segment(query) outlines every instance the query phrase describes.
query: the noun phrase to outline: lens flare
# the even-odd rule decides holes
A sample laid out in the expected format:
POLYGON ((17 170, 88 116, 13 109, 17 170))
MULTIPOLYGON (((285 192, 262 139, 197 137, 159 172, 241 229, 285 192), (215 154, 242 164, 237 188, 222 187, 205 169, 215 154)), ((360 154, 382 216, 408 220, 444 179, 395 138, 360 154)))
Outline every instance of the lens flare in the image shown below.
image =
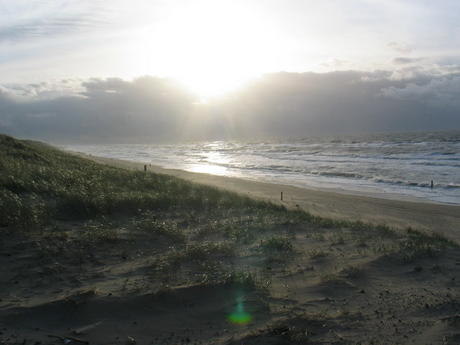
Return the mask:
POLYGON ((244 302, 243 298, 239 297, 238 296, 235 311, 230 314, 229 313, 228 319, 230 322, 235 324, 242 325, 249 323, 252 319, 252 315, 244 311, 244 302))

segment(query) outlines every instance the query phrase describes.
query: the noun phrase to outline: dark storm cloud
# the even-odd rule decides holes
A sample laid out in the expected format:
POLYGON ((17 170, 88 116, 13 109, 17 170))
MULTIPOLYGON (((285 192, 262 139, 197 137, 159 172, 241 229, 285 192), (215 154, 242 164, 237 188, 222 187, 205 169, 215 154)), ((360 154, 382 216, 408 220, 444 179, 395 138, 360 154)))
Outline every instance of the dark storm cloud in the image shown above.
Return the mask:
MULTIPOLYGON (((454 74, 441 76, 419 75, 406 79, 395 79, 393 73, 383 71, 371 73, 349 71, 320 74, 316 73, 276 73, 266 75, 245 88, 224 98, 205 105, 197 103, 195 98, 168 79, 145 77, 130 81, 119 79, 93 79, 82 83, 82 92, 72 96, 41 99, 38 90, 33 100, 23 101, 14 98, 14 91, 0 87, 0 131, 23 137, 72 142, 144 142, 167 141, 186 139, 251 138, 258 136, 298 136, 361 132, 460 129, 460 103, 457 98, 460 93, 460 75, 454 74)), ((43 86, 28 86, 36 90, 43 86)))
MULTIPOLYGON (((397 87, 391 86, 382 90, 382 94, 390 98, 430 105, 434 108, 445 109, 450 109, 458 112, 460 109, 460 75, 435 78, 425 83, 420 83, 412 82, 408 83, 402 87, 397 87)), ((457 113, 458 120, 460 123, 460 113, 457 113)))
POLYGON ((172 135, 177 135, 183 119, 192 103, 191 97, 185 92, 177 87, 170 81, 157 78, 145 77, 131 82, 127 82, 120 79, 110 79, 104 80, 94 79, 84 83, 85 90, 80 95, 60 97, 53 99, 39 99, 25 102, 12 101, 11 97, 0 97, 0 131, 19 136, 62 141, 78 141, 89 140, 93 142, 112 141, 125 141, 166 140, 172 135))
POLYGON ((446 104, 440 93, 429 87, 433 83, 445 84, 453 78, 437 79, 422 78, 409 80, 395 80, 380 77, 383 73, 364 73, 351 71, 322 74, 308 73, 298 74, 280 73, 267 76, 248 92, 242 94, 225 106, 232 108, 235 117, 243 116, 250 120, 254 130, 266 135, 298 136, 328 133, 345 133, 379 131, 425 130, 459 128, 460 124, 457 105, 453 103, 446 104), (440 101, 426 104, 424 94, 410 98, 405 97, 406 88, 410 85, 419 85, 426 88, 433 99, 440 101), (384 91, 391 89, 392 93, 384 91))

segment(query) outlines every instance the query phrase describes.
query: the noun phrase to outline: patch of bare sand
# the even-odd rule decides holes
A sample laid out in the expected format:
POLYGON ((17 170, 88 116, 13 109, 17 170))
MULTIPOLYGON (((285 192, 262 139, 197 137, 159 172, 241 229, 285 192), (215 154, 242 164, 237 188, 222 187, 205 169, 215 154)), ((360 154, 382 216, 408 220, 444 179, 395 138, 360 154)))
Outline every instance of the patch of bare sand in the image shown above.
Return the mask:
POLYGON ((133 231, 128 238, 122 237, 111 243, 85 247, 73 252, 67 235, 52 243, 12 236, 2 242, 1 270, 0 337, 3 343, 79 344, 78 340, 95 344, 127 344, 133 339, 139 344, 357 344, 456 344, 459 335, 460 313, 460 250, 447 242, 415 233, 408 236, 374 229, 324 228, 306 223, 255 230, 254 238, 235 242, 232 252, 210 244, 229 240, 225 232, 213 231, 213 242, 203 241, 203 235, 192 228, 183 228, 188 243, 175 248, 165 247, 158 236, 149 239, 133 231), (228 317, 241 301, 252 320, 244 324, 230 323, 228 317), (219 277, 233 271, 244 273, 232 280, 212 279, 214 272, 219 277))
MULTIPOLYGON (((226 285, 213 285, 177 287, 154 294, 121 296, 110 296, 98 293, 80 293, 34 307, 21 307, 10 310, 7 317, 3 318, 3 324, 7 329, 14 328, 16 332, 26 338, 48 343, 57 338, 50 339, 50 335, 68 338, 71 343, 73 337, 96 344, 125 343, 130 336, 139 344, 156 344, 207 343, 210 338, 218 341, 231 338, 231 334, 241 327, 227 322, 227 317, 235 307, 235 301, 238 295, 244 295, 246 311, 252 314, 256 324, 262 324, 268 320, 268 307, 252 289, 241 286, 228 284, 226 285)), ((24 339, 16 339, 20 342, 24 339)))

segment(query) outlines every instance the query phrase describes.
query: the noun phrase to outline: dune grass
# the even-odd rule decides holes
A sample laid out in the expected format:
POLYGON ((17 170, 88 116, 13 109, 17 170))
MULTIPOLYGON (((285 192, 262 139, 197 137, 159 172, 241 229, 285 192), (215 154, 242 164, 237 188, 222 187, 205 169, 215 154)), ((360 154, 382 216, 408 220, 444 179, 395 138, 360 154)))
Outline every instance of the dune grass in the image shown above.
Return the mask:
POLYGON ((7 136, 1 135, 0 140, 0 168, 2 172, 0 179, 1 225, 21 227, 24 231, 41 224, 47 224, 55 220, 87 220, 106 215, 111 216, 127 216, 138 215, 148 210, 154 212, 179 210, 183 213, 196 211, 210 213, 233 209, 283 212, 282 208, 271 204, 258 202, 210 187, 200 186, 166 175, 129 171, 98 164, 63 152, 41 143, 29 141, 19 141, 7 136))
POLYGON ((171 176, 127 170, 99 164, 34 141, 22 141, 0 134, 0 231, 32 237, 39 242, 45 257, 66 253, 77 253, 80 258, 95 257, 94 251, 103 249, 124 260, 150 254, 153 258, 149 269, 154 276, 167 276, 170 283, 178 273, 193 274, 187 267, 193 265, 202 269, 209 279, 220 279, 241 270, 250 271, 242 257, 257 255, 268 265, 295 263, 295 257, 303 257, 312 260, 343 255, 343 249, 349 253, 375 253, 397 257, 409 263, 421 258, 441 255, 444 249, 457 245, 437 235, 429 235, 410 229, 405 234, 385 226, 374 226, 360 222, 340 221, 317 217, 301 210, 289 210, 282 206, 255 200, 233 193, 202 185, 194 184, 171 176), (305 252, 298 250, 296 240, 297 233, 310 240, 311 248, 305 252))

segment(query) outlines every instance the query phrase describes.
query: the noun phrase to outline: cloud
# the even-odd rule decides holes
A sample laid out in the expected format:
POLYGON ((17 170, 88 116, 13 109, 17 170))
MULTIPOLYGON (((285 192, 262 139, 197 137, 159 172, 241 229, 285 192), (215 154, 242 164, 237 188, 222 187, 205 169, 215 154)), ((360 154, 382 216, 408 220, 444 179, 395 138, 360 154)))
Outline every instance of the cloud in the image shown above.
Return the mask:
POLYGON ((20 24, 14 25, 0 29, 0 41, 13 42, 29 39, 35 39, 43 37, 49 38, 51 36, 56 36, 86 30, 92 30, 106 23, 99 20, 88 18, 62 17, 55 18, 35 20, 20 24))
MULTIPOLYGON (((11 90, 5 98, 0 99, 0 117, 1 121, 0 132, 5 132, 24 137, 29 137, 62 141, 82 141, 89 140, 93 142, 112 141, 155 141, 168 139, 171 135, 178 136, 183 118, 194 101, 189 94, 182 90, 169 80, 151 77, 143 77, 130 82, 119 79, 91 79, 82 84, 82 92, 50 99, 31 97, 28 101, 13 99, 11 90)), ((25 89, 34 89, 29 84, 25 89)))
POLYGON ((392 41, 387 44, 387 48, 388 47, 397 52, 405 54, 410 53, 413 51, 413 48, 409 45, 405 43, 392 41))
POLYGON ((89 9, 74 12, 68 11, 52 11, 39 17, 29 17, 15 21, 8 25, 0 26, 0 43, 10 42, 11 43, 19 43, 25 41, 34 41, 38 39, 48 39, 61 36, 69 36, 78 33, 91 32, 93 35, 98 30, 109 27, 110 23, 103 14, 89 9))
POLYGON ((393 86, 382 89, 382 94, 387 97, 408 101, 420 102, 434 107, 435 108, 450 108, 457 111, 460 111, 460 100, 458 96, 460 95, 460 76, 452 76, 446 77, 432 79, 427 83, 419 84, 412 82, 402 87, 397 87, 393 86))
POLYGON ((22 84, 6 84, 2 87, 0 85, 0 91, 3 87, 4 91, 8 93, 9 97, 20 102, 29 102, 33 100, 37 101, 40 100, 55 99, 59 97, 73 96, 78 97, 84 89, 82 85, 82 80, 78 79, 64 79, 59 81, 22 84))
POLYGON ((424 58, 415 58, 401 57, 397 57, 393 59, 393 63, 396 64, 400 65, 403 64, 411 64, 419 62, 424 60, 424 58))
POLYGON ((110 23, 106 14, 111 11, 100 6, 97 1, 88 2, 83 0, 78 2, 48 1, 44 0, 40 1, 32 0, 27 1, 15 0, 15 2, 6 6, 4 14, 0 16, 2 19, 0 26, 0 42, 18 42, 30 40, 35 40, 39 38, 51 38, 57 36, 66 35, 78 32, 91 31, 108 26, 110 23))
POLYGON ((350 64, 350 61, 344 59, 332 58, 330 59, 327 60, 327 61, 320 64, 322 66, 330 68, 338 68, 343 67, 350 64))
POLYGON ((94 143, 103 142, 150 142, 199 139, 210 139, 301 136, 366 132, 460 129, 460 103, 457 98, 460 93, 460 75, 453 74, 447 75, 416 74, 408 79, 395 79, 390 71, 367 72, 353 71, 324 73, 274 73, 265 75, 244 88, 206 105, 197 104, 197 99, 179 86, 173 80, 148 76, 128 81, 117 78, 86 80, 77 85, 73 80, 54 85, 46 83, 0 88, 0 131, 19 136, 53 141, 94 143), (57 89, 51 97, 53 87, 57 89))

